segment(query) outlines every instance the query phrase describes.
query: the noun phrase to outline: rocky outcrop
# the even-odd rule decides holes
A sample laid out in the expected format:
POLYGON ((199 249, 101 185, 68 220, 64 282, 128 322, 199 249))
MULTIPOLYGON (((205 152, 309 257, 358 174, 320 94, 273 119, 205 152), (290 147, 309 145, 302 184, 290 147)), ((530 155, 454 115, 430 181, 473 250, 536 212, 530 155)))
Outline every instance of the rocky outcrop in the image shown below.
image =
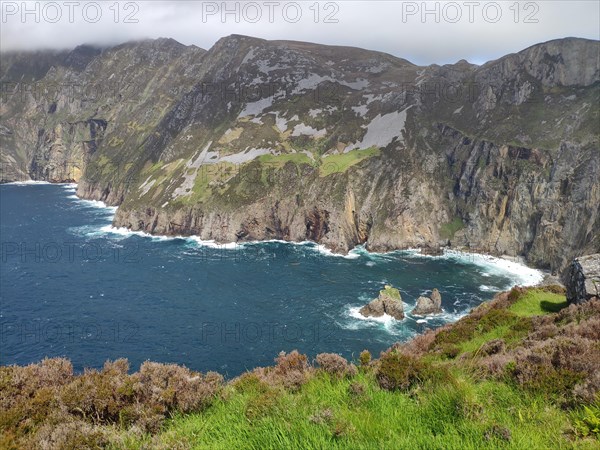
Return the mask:
POLYGON ((434 288, 431 297, 420 296, 417 300, 415 308, 410 312, 414 315, 420 315, 422 316, 434 314, 440 314, 442 311, 441 307, 441 303, 442 299, 438 289, 434 288))
POLYGON ((570 304, 578 304, 595 299, 600 299, 600 254, 594 254, 577 258, 572 262, 567 271, 564 282, 567 290, 567 299, 570 304))
POLYGON ((384 290, 380 291, 378 298, 361 308, 359 312, 365 317, 382 317, 385 313, 397 320, 402 320, 404 317, 403 305, 401 296, 399 290, 386 285, 384 290))

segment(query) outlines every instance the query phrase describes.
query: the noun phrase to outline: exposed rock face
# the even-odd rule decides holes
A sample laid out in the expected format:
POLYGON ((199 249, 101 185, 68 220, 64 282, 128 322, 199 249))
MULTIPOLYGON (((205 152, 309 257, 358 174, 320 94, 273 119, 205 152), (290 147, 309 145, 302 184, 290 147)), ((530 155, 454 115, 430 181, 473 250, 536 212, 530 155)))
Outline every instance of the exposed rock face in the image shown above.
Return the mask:
POLYGON ((565 279, 565 284, 567 291, 567 299, 569 303, 579 304, 595 298, 600 300, 600 254, 594 254, 577 258, 572 262, 567 271, 565 279))
POLYGON ((102 96, 70 99, 68 92, 39 96, 2 89, 8 101, 0 102, 0 182, 32 178, 54 181, 78 181, 78 195, 119 206, 114 224, 155 234, 191 235, 222 242, 270 239, 313 240, 343 254, 359 243, 374 251, 446 245, 499 255, 524 256, 528 263, 560 273, 576 255, 600 252, 600 153, 597 135, 600 95, 599 42, 581 39, 563 39, 540 44, 477 67, 463 61, 453 65, 418 67, 403 59, 372 51, 295 42, 265 40, 235 35, 219 40, 208 52, 167 39, 125 44, 100 51, 82 47, 69 54, 3 56, 1 80, 19 80, 18 73, 43 83, 69 83, 102 87, 102 96))
POLYGON ((378 298, 361 308, 359 312, 366 317, 380 317, 386 314, 398 320, 402 320, 404 317, 403 305, 401 296, 398 290, 386 285, 384 290, 380 291, 378 298))
POLYGON ((421 315, 421 316, 433 314, 438 314, 442 312, 441 305, 441 295, 438 289, 434 288, 431 297, 420 296, 417 300, 415 308, 410 312, 414 315, 421 315))

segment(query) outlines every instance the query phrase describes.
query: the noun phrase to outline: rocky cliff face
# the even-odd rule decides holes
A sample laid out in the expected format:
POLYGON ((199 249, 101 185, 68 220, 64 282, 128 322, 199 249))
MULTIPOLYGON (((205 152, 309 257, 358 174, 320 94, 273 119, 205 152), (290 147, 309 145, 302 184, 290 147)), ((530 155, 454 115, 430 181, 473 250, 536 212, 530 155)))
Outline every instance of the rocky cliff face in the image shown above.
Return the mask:
POLYGON ((358 49, 282 41, 267 41, 236 35, 222 39, 207 52, 166 40, 127 44, 103 52, 75 68, 58 64, 41 79, 103 84, 116 78, 117 86, 108 96, 84 102, 68 102, 63 98, 16 101, 14 94, 2 107, 0 131, 3 147, 4 180, 21 176, 54 180, 79 179, 79 195, 120 205, 114 224, 158 234, 193 234, 222 242, 269 239, 314 240, 343 253, 359 243, 376 252, 406 247, 450 245, 499 254, 524 255, 530 263, 559 272, 575 255, 600 251, 599 184, 600 154, 598 138, 600 91, 599 42, 579 39, 565 39, 541 44, 478 67, 463 61, 453 65, 420 67, 386 54, 358 49), (52 169, 64 160, 77 161, 77 170, 52 169))
POLYGON ((596 299, 600 299, 600 254, 590 254, 572 261, 566 273, 564 280, 567 291, 567 299, 570 303, 579 304, 596 299))

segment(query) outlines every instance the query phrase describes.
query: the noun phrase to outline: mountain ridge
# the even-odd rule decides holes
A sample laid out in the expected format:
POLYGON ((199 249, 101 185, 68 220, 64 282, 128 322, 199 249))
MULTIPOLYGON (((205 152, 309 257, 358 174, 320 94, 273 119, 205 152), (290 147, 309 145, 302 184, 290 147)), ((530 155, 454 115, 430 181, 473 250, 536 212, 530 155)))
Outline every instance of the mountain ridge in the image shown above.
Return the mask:
POLYGON ((108 86, 107 79, 117 81, 102 99, 69 99, 62 93, 36 100, 32 95, 11 96, 1 105, 0 136, 4 182, 26 177, 56 181, 79 181, 78 195, 119 206, 114 225, 159 234, 191 234, 220 242, 269 239, 314 240, 342 253, 361 243, 374 252, 400 248, 451 246, 497 254, 521 255, 531 264, 558 272, 578 253, 600 251, 600 188, 596 174, 600 168, 597 131, 600 76, 599 41, 575 38, 547 41, 479 66, 460 61, 451 65, 418 66, 389 54, 350 47, 337 47, 291 41, 270 41, 238 35, 225 36, 207 51, 166 39, 109 48, 89 61, 82 72, 63 67, 48 71, 43 80, 108 86))

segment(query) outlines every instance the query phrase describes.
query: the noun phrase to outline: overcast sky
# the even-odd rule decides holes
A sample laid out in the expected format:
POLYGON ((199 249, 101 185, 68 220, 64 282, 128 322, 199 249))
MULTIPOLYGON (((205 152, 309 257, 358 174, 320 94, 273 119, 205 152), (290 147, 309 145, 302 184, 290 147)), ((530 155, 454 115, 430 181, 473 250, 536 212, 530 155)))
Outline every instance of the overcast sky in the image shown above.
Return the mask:
POLYGON ((387 52, 418 64, 451 63, 464 59, 477 64, 520 50, 536 43, 569 36, 600 39, 600 2, 596 0, 584 1, 459 1, 453 2, 391 1, 304 1, 294 2, 280 1, 232 2, 154 1, 117 2, 113 1, 82 1, 31 2, 1 1, 0 49, 4 51, 50 48, 56 49, 71 48, 82 43, 108 45, 144 38, 170 37, 185 44, 193 44, 208 49, 221 37, 236 33, 271 39, 299 40, 334 45, 348 45, 387 52))

